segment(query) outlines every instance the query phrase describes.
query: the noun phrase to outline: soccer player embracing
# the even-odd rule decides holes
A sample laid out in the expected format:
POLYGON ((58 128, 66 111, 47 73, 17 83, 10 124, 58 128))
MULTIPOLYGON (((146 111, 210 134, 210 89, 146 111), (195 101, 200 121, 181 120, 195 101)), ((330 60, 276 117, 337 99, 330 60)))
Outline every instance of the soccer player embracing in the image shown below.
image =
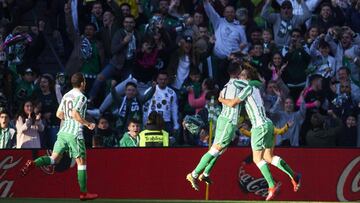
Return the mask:
MULTIPOLYGON (((231 107, 224 105, 223 104, 221 113, 218 118, 216 124, 216 128, 214 141, 211 147, 208 152, 203 155, 200 161, 195 169, 191 173, 187 174, 186 179, 190 182, 192 187, 197 191, 199 191, 198 180, 203 181, 208 184, 211 184, 212 182, 209 175, 216 162, 218 158, 225 150, 229 145, 233 139, 237 126, 239 114, 241 110, 241 105, 235 105, 231 107)), ((228 82, 224 87, 220 94, 223 98, 232 99, 236 98, 239 93, 240 93, 241 89, 245 87, 244 84, 237 80, 241 72, 240 65, 237 63, 231 63, 228 68, 228 72, 230 76, 230 80, 228 82)))
MULTIPOLYGON (((299 190, 301 182, 301 174, 292 172, 293 171, 285 161, 278 156, 274 156, 273 152, 275 143, 274 140, 274 126, 271 120, 266 115, 264 104, 259 88, 249 85, 244 88, 241 91, 234 99, 229 99, 220 95, 219 100, 224 105, 231 107, 237 106, 244 101, 246 111, 250 119, 252 125, 251 132, 251 144, 254 162, 260 170, 268 184, 268 194, 266 198, 267 201, 273 199, 277 194, 280 188, 280 184, 276 184, 272 176, 268 166, 270 163, 284 172, 291 178, 294 192, 299 190)), ((239 78, 246 81, 257 79, 258 75, 255 69, 248 65, 244 65, 239 78)))

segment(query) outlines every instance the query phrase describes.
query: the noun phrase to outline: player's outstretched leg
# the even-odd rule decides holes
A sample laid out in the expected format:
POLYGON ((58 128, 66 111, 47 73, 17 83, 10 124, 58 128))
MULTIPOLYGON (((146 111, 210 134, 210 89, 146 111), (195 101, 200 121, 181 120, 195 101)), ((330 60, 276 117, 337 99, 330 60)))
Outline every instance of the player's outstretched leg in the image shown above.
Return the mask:
MULTIPOLYGON (((199 180, 205 182, 207 184, 212 184, 213 182, 210 178, 209 176, 212 169, 217 161, 219 157, 220 156, 217 156, 213 158, 208 164, 205 168, 203 172, 199 177, 199 180)), ((223 153, 221 151, 221 153, 219 155, 223 153)))
POLYGON ((48 156, 43 156, 38 158, 34 161, 32 160, 27 160, 27 161, 24 166, 23 166, 20 171, 22 177, 26 175, 32 170, 36 167, 44 166, 53 164, 55 163, 54 159, 48 156))
MULTIPOLYGON (((204 154, 199 163, 195 169, 195 170, 188 174, 187 173, 186 179, 190 182, 192 187, 197 191, 199 190, 198 181, 199 175, 208 165, 208 164, 212 162, 212 160, 219 156, 219 151, 217 148, 217 146, 212 146, 210 150, 206 153, 204 154)), ((214 164, 213 162, 212 166, 214 164)))
POLYGON ((189 173, 188 175, 187 173, 186 180, 190 182, 191 186, 194 190, 199 191, 198 181, 198 177, 194 177, 193 174, 194 173, 189 173))
POLYGON ((278 156, 274 156, 272 159, 271 164, 278 168, 288 175, 291 179, 292 185, 293 183, 293 188, 294 192, 296 192, 300 189, 301 183, 301 174, 299 173, 294 173, 292 169, 290 167, 282 158, 278 156))

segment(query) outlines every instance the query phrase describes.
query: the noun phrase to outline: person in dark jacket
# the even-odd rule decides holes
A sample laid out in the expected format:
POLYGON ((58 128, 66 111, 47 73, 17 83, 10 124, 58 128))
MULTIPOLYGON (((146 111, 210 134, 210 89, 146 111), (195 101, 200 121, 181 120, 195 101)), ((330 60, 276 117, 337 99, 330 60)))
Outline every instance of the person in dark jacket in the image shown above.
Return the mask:
POLYGON ((312 129, 309 130, 306 135, 306 140, 307 146, 318 147, 332 147, 336 145, 336 135, 339 134, 343 126, 342 122, 331 109, 328 112, 329 116, 333 118, 335 123, 328 128, 325 128, 325 120, 324 116, 319 113, 316 113, 312 115, 311 120, 312 129))
POLYGON ((342 133, 337 134, 336 143, 337 146, 346 147, 356 147, 357 145, 357 116, 354 114, 349 114, 346 119, 345 125, 343 128, 342 133))

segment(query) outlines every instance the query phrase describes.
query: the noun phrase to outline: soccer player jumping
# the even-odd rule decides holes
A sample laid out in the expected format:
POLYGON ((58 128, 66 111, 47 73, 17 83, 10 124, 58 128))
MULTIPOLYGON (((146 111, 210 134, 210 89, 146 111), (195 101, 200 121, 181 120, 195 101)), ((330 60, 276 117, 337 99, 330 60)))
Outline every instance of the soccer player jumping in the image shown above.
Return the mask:
MULTIPOLYGON (((267 182, 269 187, 266 200, 271 200, 276 196, 280 188, 280 184, 276 184, 272 176, 267 163, 270 163, 284 172, 291 178, 294 192, 299 190, 301 183, 301 174, 292 172, 293 171, 285 161, 278 156, 274 156, 273 152, 274 148, 274 127, 272 121, 266 116, 264 104, 260 91, 257 87, 248 85, 244 88, 241 91, 235 99, 229 99, 220 95, 219 100, 224 105, 231 107, 237 106, 242 102, 244 102, 246 111, 250 119, 252 125, 251 132, 251 144, 254 162, 260 170, 267 182)), ((240 79, 249 81, 257 79, 257 71, 250 66, 243 66, 243 69, 240 75, 240 79)))
POLYGON ((84 76, 80 73, 75 73, 71 78, 71 82, 73 89, 64 95, 56 113, 56 116, 64 122, 58 133, 57 141, 55 142, 53 151, 51 156, 44 156, 40 157, 35 160, 28 160, 25 165, 21 170, 21 175, 24 176, 29 173, 29 171, 36 167, 44 166, 59 163, 65 150, 68 151, 71 158, 75 158, 78 170, 78 181, 80 188, 80 200, 90 200, 95 199, 99 196, 96 194, 88 193, 87 188, 86 158, 86 151, 83 133, 83 126, 85 126, 92 131, 95 127, 95 124, 84 119, 87 106, 87 98, 83 93, 85 89, 86 83, 84 76))
MULTIPOLYGON (((217 119, 215 136, 214 141, 209 151, 203 155, 200 161, 195 169, 191 173, 187 174, 186 179, 190 182, 192 187, 197 191, 199 191, 198 180, 203 181, 208 184, 211 184, 212 182, 209 175, 218 158, 225 150, 231 142, 235 133, 237 127, 238 119, 239 114, 241 110, 241 105, 234 105, 231 107, 224 105, 223 104, 221 113, 217 119)), ((241 89, 245 87, 243 83, 238 80, 239 75, 241 71, 239 64, 234 63, 229 65, 228 72, 231 78, 228 82, 224 87, 220 94, 224 97, 228 99, 234 99, 240 93, 241 89)))

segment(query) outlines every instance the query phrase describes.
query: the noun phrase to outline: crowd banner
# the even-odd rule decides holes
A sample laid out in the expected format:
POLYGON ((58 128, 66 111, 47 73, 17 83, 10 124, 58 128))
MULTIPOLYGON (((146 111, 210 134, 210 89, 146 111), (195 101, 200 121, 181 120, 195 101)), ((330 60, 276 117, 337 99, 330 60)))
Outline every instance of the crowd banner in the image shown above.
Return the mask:
MULTIPOLYGON (((185 179, 186 174, 194 168, 202 154, 206 152, 207 148, 119 148, 117 149, 95 149, 87 151, 88 190, 99 194, 101 198, 152 199, 203 199, 205 192, 205 184, 201 183, 199 192, 194 191, 185 179)), ((279 148, 275 150, 276 154, 283 158, 294 170, 302 173, 302 187, 299 192, 293 192, 289 177, 276 168, 270 165, 271 171, 275 180, 281 182, 281 190, 276 200, 313 201, 360 201, 360 149, 279 148)), ((37 168, 25 177, 21 177, 19 171, 26 161, 51 152, 44 150, 0 150, 0 197, 65 198, 78 198, 79 188, 77 182, 76 163, 70 159, 64 159, 60 165, 37 168)), ((256 166, 252 162, 251 152, 250 148, 230 148, 218 161, 211 175, 214 182, 209 195, 209 200, 263 200, 267 193, 267 185, 256 166)))

